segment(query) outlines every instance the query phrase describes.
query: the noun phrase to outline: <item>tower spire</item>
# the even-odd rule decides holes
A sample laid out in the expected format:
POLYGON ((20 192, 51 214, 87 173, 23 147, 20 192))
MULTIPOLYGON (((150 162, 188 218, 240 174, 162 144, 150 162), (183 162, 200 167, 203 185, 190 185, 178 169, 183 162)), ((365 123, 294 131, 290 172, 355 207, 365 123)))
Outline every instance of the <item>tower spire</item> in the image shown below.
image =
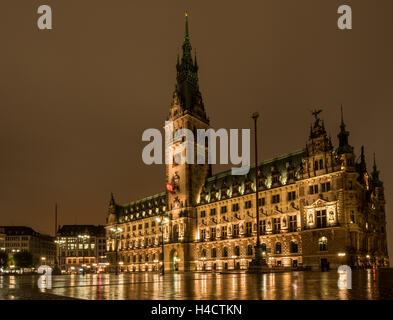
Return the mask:
POLYGON ((192 64, 192 58, 191 54, 192 48, 190 41, 189 33, 188 14, 186 10, 185 15, 185 33, 183 45, 183 52, 182 63, 184 62, 192 64))
POLYGON ((188 13, 189 12, 185 11, 185 39, 189 38, 189 34, 188 21, 188 13))
POLYGON ((360 174, 363 174, 367 172, 366 160, 365 159, 364 147, 362 144, 361 148, 360 163, 358 165, 359 170, 360 174))
POLYGON ((190 40, 189 27, 189 15, 187 11, 185 13, 185 26, 184 41, 182 46, 183 52, 180 62, 178 62, 176 67, 177 71, 176 93, 180 101, 180 105, 184 111, 192 112, 196 114, 196 109, 200 109, 200 116, 206 120, 206 117, 201 95, 199 91, 198 76, 198 66, 196 60, 196 55, 194 62, 192 55, 192 48, 190 40))
POLYGON ((114 195, 112 191, 111 193, 111 198, 109 204, 111 206, 116 204, 114 197, 114 195))
POLYGON ((377 168, 376 162, 376 158, 375 153, 374 151, 373 158, 373 170, 372 175, 374 186, 382 186, 382 183, 379 178, 379 172, 377 168))
POLYGON ((346 130, 346 126, 344 122, 343 112, 343 108, 341 104, 341 118, 340 131, 338 135, 339 142, 339 146, 337 150, 338 155, 339 154, 348 153, 352 153, 353 151, 353 147, 349 145, 348 141, 348 137, 350 133, 347 131, 346 130))
POLYGON ((345 130, 345 127, 343 113, 343 107, 341 103, 341 126, 343 126, 345 130))

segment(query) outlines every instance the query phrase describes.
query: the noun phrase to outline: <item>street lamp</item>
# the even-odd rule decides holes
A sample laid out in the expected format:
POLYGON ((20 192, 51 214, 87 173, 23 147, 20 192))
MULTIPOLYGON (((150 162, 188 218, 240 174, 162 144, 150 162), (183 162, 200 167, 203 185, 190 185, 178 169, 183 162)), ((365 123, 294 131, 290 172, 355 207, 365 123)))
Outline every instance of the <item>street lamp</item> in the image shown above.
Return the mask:
POLYGON ((84 243, 85 245, 85 240, 89 239, 91 237, 88 235, 78 235, 78 238, 82 240, 82 275, 86 274, 85 273, 84 264, 84 252, 85 248, 84 243))
POLYGON ((66 241, 62 239, 58 239, 54 241, 57 245, 58 249, 58 265, 61 273, 61 247, 66 241))
POLYGON ((163 225, 164 221, 166 223, 168 222, 168 218, 162 216, 161 218, 157 217, 156 220, 157 222, 161 224, 161 232, 162 240, 161 238, 162 246, 162 265, 160 275, 164 276, 163 275, 165 274, 164 259, 164 232, 163 225))
POLYGON ((118 227, 114 227, 109 230, 113 233, 115 233, 115 275, 118 275, 118 234, 122 232, 123 231, 122 228, 118 227))
POLYGON ((255 112, 252 114, 252 118, 254 121, 254 132, 255 154, 255 173, 256 189, 255 194, 256 192, 256 213, 257 235, 257 239, 255 249, 254 265, 259 266, 265 265, 266 264, 265 260, 262 259, 262 248, 260 242, 260 226, 259 207, 259 203, 258 176, 259 171, 258 162, 258 155, 257 132, 257 120, 259 116, 259 112, 255 112))

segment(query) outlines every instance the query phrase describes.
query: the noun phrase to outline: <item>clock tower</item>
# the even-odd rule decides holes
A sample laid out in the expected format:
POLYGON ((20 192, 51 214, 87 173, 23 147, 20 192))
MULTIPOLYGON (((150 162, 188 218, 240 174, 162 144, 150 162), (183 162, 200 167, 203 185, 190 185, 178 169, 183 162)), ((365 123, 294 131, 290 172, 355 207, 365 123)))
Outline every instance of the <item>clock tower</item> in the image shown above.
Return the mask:
POLYGON ((198 83, 198 67, 196 55, 192 58, 192 49, 190 41, 188 26, 188 14, 185 13, 185 32, 182 58, 178 56, 176 66, 177 72, 176 83, 171 105, 165 128, 166 132, 172 131, 172 137, 178 130, 187 129, 193 133, 193 154, 186 155, 187 149, 178 152, 180 144, 190 142, 189 137, 171 140, 166 147, 167 157, 172 163, 166 163, 166 183, 173 184, 173 193, 168 193, 168 221, 164 226, 165 259, 169 264, 166 268, 178 270, 189 270, 193 260, 190 245, 196 238, 196 210, 195 206, 206 178, 211 172, 210 166, 207 162, 207 150, 205 145, 199 146, 205 153, 205 164, 197 164, 197 129, 208 129, 209 125, 198 83), (194 159, 193 164, 183 163, 185 158, 194 159))

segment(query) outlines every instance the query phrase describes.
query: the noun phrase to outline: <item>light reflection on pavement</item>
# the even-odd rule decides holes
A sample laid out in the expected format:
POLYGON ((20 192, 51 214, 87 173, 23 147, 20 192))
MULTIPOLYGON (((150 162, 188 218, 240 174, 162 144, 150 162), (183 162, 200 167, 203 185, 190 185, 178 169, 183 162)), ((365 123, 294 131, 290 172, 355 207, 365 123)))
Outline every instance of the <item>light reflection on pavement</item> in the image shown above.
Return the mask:
POLYGON ((338 275, 336 271, 324 272, 298 272, 259 274, 233 273, 226 274, 212 273, 167 273, 163 277, 155 273, 136 273, 115 275, 111 274, 97 274, 52 276, 52 290, 38 290, 37 285, 37 276, 30 275, 20 276, 0 276, 0 299, 59 299, 70 298, 94 300, 110 299, 115 300, 122 299, 137 300, 141 299, 154 300, 179 300, 183 299, 200 300, 296 300, 308 300, 331 299, 335 300, 356 299, 393 299, 393 269, 375 271, 371 270, 352 271, 352 289, 339 289, 337 285, 338 275))

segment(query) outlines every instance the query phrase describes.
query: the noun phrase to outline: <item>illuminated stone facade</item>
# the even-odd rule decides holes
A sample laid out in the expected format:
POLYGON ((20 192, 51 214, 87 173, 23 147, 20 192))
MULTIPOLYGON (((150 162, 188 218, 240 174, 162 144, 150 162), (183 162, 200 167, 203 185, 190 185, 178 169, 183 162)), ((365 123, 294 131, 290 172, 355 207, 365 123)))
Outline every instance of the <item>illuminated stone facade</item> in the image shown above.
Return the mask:
MULTIPOLYGON (((107 220, 107 254, 112 266, 118 265, 121 271, 157 271, 161 264, 161 225, 157 218, 167 217, 163 225, 165 270, 222 270, 247 269, 253 257, 257 231, 255 204, 256 184, 259 190, 261 243, 266 261, 270 266, 318 268, 346 264, 353 266, 388 265, 386 234, 384 191, 375 163, 371 176, 367 172, 363 148, 358 162, 348 140, 348 134, 342 117, 339 135, 339 147, 334 148, 317 111, 304 149, 262 162, 258 165, 259 177, 255 176, 255 167, 245 176, 233 176, 230 171, 212 175, 210 165, 166 164, 166 182, 174 185, 174 193, 162 193, 134 202, 120 205, 111 197, 107 220)), ((198 68, 196 57, 192 59, 187 20, 182 60, 177 62, 177 83, 168 118, 174 122, 174 129, 187 128, 193 131, 209 128, 209 123, 198 87, 198 68)))

